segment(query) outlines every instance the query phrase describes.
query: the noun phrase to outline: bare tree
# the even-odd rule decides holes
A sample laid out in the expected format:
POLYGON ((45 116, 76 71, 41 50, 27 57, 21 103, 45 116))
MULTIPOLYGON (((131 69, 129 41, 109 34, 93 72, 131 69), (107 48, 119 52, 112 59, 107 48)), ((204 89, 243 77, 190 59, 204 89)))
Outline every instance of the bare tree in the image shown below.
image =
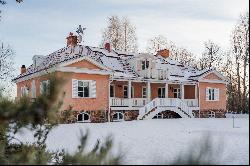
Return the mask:
POLYGON ((165 49, 169 49, 169 46, 167 38, 161 35, 154 37, 148 40, 147 46, 146 50, 148 53, 155 54, 159 51, 165 49))
POLYGON ((199 59, 199 67, 200 69, 204 69, 209 68, 207 69, 214 68, 219 69, 222 59, 221 53, 221 49, 219 45, 210 40, 209 40, 204 43, 205 48, 203 53, 201 59, 199 59))
POLYGON ((13 76, 14 67, 13 66, 13 57, 14 53, 12 49, 9 46, 5 47, 4 46, 2 42, 0 49, 0 93, 6 90, 6 89, 2 88, 5 86, 3 86, 6 82, 10 81, 10 80, 13 76))
POLYGON ((137 50, 137 44, 136 31, 135 33, 136 28, 132 25, 128 18, 123 18, 122 20, 117 16, 112 16, 108 18, 108 25, 103 32, 101 45, 103 46, 106 42, 109 42, 110 43, 112 48, 116 50, 124 51, 129 52, 136 52, 137 50))

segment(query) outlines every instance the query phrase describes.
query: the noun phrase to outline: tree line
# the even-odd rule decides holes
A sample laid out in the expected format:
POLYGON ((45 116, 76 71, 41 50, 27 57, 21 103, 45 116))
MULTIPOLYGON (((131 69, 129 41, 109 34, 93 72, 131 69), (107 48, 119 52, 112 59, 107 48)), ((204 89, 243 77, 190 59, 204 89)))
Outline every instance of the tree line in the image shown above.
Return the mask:
MULTIPOLYGON (((219 44, 209 39, 204 42, 204 48, 201 56, 197 56, 187 49, 176 45, 175 43, 169 40, 165 36, 161 35, 156 36, 148 40, 145 52, 155 54, 160 50, 167 49, 169 50, 171 59, 179 61, 184 65, 188 65, 200 70, 207 69, 214 69, 220 72, 228 78, 227 92, 228 96, 227 101, 227 108, 229 112, 245 113, 249 113, 249 41, 249 12, 246 12, 239 17, 231 33, 230 40, 231 44, 229 50, 223 50, 219 44)), ((104 29, 101 44, 102 47, 108 41, 113 49, 127 52, 134 52, 138 50, 138 46, 135 27, 128 18, 122 19, 122 20, 117 16, 110 16, 107 20, 107 27, 104 29)))

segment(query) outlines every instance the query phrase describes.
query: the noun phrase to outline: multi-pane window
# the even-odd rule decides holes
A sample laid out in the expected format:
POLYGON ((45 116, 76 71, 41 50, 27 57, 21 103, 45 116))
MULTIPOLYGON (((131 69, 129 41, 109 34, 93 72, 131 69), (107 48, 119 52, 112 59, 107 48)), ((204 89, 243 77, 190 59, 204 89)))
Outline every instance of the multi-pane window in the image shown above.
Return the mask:
POLYGON ((110 85, 110 97, 114 97, 115 95, 115 90, 114 87, 115 89, 114 85, 110 85))
POLYGON ((50 81, 48 80, 44 81, 41 81, 40 84, 40 94, 49 94, 50 88, 50 81))
POLYGON ((23 87, 21 87, 21 97, 28 96, 29 92, 27 87, 25 86, 23 87))
POLYGON ((147 60, 143 60, 142 63, 142 70, 148 69, 149 67, 149 61, 147 60))
POLYGON ((206 88, 206 100, 209 101, 219 101, 219 89, 213 88, 206 88))
MULTIPOLYGON (((128 87, 129 86, 125 85, 123 87, 123 94, 124 98, 128 98, 128 87)), ((135 87, 131 86, 131 96, 133 99, 134 95, 134 88, 135 87)))
POLYGON ((147 88, 146 87, 142 87, 142 98, 147 98, 147 88))
POLYGON ((174 94, 174 98, 181 98, 181 93, 180 88, 175 88, 173 94, 174 94))
POLYGON ((158 98, 165 98, 165 87, 161 87, 159 88, 158 89, 158 98))
POLYGON ((78 80, 78 97, 82 98, 89 97, 90 97, 90 91, 89 82, 87 81, 82 81, 78 80))

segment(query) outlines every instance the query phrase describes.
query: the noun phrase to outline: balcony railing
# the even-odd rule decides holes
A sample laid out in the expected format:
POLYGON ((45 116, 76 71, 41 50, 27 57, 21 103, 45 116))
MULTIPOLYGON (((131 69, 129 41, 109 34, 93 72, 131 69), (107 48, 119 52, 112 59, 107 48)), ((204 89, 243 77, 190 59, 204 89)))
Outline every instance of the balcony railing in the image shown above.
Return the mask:
POLYGON ((186 101, 187 106, 192 107, 198 107, 198 99, 184 99, 185 103, 186 101))
MULTIPOLYGON (((145 106, 148 102, 146 98, 130 98, 132 99, 124 98, 110 98, 110 106, 113 107, 141 107, 145 106)), ((189 107, 198 107, 198 100, 196 99, 184 99, 184 101, 187 105, 189 107)), ((173 104, 171 102, 176 100, 169 98, 171 100, 167 100, 170 102, 169 105, 173 104)))
POLYGON ((110 101, 110 106, 115 107, 130 107, 128 106, 135 107, 142 107, 147 104, 147 99, 143 98, 130 98, 132 99, 124 98, 111 98, 110 101))
POLYGON ((148 78, 163 80, 168 78, 168 72, 167 70, 157 69, 148 69, 139 71, 138 72, 141 77, 148 78))

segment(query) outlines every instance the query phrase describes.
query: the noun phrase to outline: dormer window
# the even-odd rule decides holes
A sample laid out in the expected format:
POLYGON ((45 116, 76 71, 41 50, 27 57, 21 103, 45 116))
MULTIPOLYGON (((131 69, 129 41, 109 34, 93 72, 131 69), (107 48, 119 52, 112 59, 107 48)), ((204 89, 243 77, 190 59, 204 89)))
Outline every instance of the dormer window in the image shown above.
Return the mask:
POLYGON ((144 60, 143 59, 142 63, 141 67, 142 65, 142 70, 145 70, 149 68, 149 61, 148 60, 144 60))

